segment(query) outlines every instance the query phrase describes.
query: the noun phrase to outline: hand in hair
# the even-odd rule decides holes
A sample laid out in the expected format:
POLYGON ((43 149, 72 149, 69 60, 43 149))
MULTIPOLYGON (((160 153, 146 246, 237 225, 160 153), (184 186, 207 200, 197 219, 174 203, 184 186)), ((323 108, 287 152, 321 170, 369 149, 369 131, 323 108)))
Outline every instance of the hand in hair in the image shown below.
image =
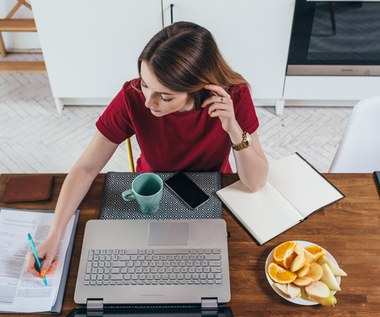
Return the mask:
POLYGON ((210 117, 219 118, 221 122, 223 129, 229 134, 236 126, 238 124, 235 117, 233 102, 229 94, 221 87, 216 85, 209 84, 204 86, 204 88, 209 90, 212 92, 210 97, 205 100, 200 107, 204 108, 208 107, 208 113, 210 117))

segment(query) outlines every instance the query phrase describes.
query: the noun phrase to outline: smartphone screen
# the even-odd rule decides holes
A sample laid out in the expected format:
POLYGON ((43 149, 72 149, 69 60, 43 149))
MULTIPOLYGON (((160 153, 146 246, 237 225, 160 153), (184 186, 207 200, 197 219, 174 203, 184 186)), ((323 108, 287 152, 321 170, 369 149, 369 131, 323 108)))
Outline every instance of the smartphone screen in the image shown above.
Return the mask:
POLYGON ((171 177, 164 182, 178 197, 182 199, 183 202, 191 208, 194 209, 206 202, 210 197, 195 183, 184 173, 180 172, 171 177))

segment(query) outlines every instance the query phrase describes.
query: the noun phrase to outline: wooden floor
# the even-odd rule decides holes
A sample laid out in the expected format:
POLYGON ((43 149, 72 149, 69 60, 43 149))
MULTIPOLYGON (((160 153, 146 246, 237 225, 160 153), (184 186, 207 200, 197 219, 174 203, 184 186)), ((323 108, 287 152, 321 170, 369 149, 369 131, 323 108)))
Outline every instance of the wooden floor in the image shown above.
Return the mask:
MULTIPOLYGON (((105 107, 65 107, 61 115, 57 113, 46 73, 0 73, 0 173, 57 172, 67 172, 89 142, 95 131, 95 123, 99 115, 104 111, 105 107)), ((352 108, 342 107, 312 107, 285 107, 284 115, 276 116, 272 107, 257 107, 257 112, 260 122, 259 134, 261 142, 269 160, 278 159, 296 151, 302 155, 308 160, 321 172, 327 172, 332 160, 344 130, 352 108)), ((124 144, 121 144, 113 157, 103 171, 128 171, 127 155, 124 144)), ((138 156, 139 150, 133 138, 132 140, 135 158, 138 156)), ((231 161, 234 166, 232 157, 231 161)))

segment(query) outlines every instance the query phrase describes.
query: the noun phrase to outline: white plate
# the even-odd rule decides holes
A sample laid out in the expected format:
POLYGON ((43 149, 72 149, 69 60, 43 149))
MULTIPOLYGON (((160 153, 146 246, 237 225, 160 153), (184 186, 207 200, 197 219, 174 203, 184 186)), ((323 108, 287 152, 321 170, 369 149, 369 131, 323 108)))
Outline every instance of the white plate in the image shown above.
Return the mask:
MULTIPOLYGON (((268 281, 271 286, 275 292, 283 298, 290 302, 300 305, 316 305, 319 303, 299 297, 293 299, 286 296, 279 291, 274 285, 275 282, 271 279, 267 272, 269 264, 275 260, 273 256, 274 248, 269 254, 266 260, 265 265, 265 273, 268 281)), ((300 245, 305 248, 311 245, 315 245, 317 244, 306 241, 292 240, 294 241, 300 245)), ((326 257, 330 260, 335 264, 338 265, 336 261, 332 255, 324 248, 322 247, 326 252, 326 257)), ((340 286, 341 279, 341 276, 336 276, 337 281, 340 286)))

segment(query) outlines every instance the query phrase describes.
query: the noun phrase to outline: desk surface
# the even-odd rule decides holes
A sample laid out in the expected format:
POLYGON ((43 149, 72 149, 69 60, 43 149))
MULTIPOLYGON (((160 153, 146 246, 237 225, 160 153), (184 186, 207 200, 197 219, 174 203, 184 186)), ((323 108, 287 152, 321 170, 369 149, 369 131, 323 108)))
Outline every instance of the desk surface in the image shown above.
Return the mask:
MULTIPOLYGON (((315 213, 303 222, 260 247, 235 220, 228 211, 223 210, 223 216, 227 223, 230 234, 229 245, 230 276, 232 297, 229 305, 236 317, 251 316, 380 316, 380 199, 371 174, 325 174, 327 178, 347 196, 340 201, 315 213), (278 244, 287 240, 304 240, 313 242, 326 248, 349 275, 341 280, 342 291, 336 294, 338 302, 336 307, 308 306, 298 306, 290 303, 278 296, 269 285, 265 277, 264 266, 265 260, 270 251, 278 244)), ((63 305, 62 316, 76 306, 73 300, 75 283, 85 224, 89 219, 97 218, 101 207, 104 176, 99 174, 80 206, 80 217, 63 305)), ((51 200, 47 202, 8 204, 0 202, 0 207, 41 209, 54 209, 58 194, 65 176, 61 174, 55 174, 54 185, 51 200)), ((223 186, 228 185, 237 179, 237 175, 223 175, 223 186)), ((1 198, 8 175, 4 174, 0 176, 0 196, 1 198)))

